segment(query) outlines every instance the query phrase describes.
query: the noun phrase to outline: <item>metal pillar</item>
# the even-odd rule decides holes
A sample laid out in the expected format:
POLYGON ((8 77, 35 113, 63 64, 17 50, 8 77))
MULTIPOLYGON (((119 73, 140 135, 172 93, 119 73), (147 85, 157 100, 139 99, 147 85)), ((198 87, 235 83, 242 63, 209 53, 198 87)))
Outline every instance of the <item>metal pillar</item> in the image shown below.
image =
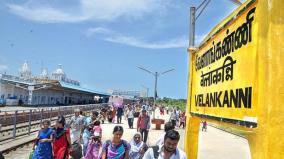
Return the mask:
POLYGON ((33 91, 31 90, 27 91, 29 92, 28 101, 28 105, 32 105, 32 103, 33 91))
POLYGON ((40 113, 40 117, 41 119, 40 120, 42 124, 43 118, 43 109, 41 109, 40 113))
MULTIPOLYGON (((157 84, 158 72, 155 72, 155 84, 154 88, 155 86, 154 93, 154 108, 155 108, 156 101, 157 93, 157 84)), ((155 109, 154 110, 153 115, 154 120, 155 118, 155 109)))
POLYGON ((53 111, 51 107, 49 111, 50 121, 52 121, 52 119, 53 111))
POLYGON ((147 100, 148 100, 149 94, 149 88, 146 88, 147 92, 146 93, 147 100))
POLYGON ((33 96, 34 86, 28 86, 29 97, 28 98, 28 105, 32 105, 32 100, 33 96))
MULTIPOLYGON (((172 69, 165 71, 161 73, 155 72, 155 73, 148 70, 142 67, 137 67, 140 69, 146 72, 155 76, 155 82, 154 97, 154 103, 153 107, 155 107, 157 94, 157 79, 159 75, 162 75, 174 70, 175 69, 172 69)), ((155 110, 154 108, 153 117, 155 120, 155 110)))
POLYGON ((31 128, 31 122, 32 118, 31 120, 32 116, 32 110, 30 108, 29 115, 29 124, 28 133, 30 136, 31 128))
POLYGON ((58 108, 58 116, 61 115, 60 110, 60 105, 58 108))
MULTIPOLYGON (((2 83, 1 74, 0 76, 0 99, 2 99, 1 97, 2 97, 2 83)), ((3 101, 4 99, 3 97, 3 99, 3 101)))
POLYGON ((14 116, 13 127, 14 125, 13 132, 13 137, 15 140, 16 136, 16 132, 17 118, 17 112, 18 112, 16 109, 14 116))
POLYGON ((195 17, 196 9, 195 7, 190 7, 190 19, 189 34, 189 46, 190 48, 194 47, 195 43, 195 19, 196 21, 195 17))

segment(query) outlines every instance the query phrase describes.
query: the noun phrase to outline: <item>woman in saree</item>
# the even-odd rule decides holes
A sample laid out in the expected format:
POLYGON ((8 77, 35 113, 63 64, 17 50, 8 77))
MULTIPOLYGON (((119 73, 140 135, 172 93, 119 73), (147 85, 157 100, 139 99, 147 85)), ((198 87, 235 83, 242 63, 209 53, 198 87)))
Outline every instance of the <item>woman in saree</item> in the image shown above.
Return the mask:
POLYGON ((101 159, 101 150, 102 146, 101 137, 100 133, 95 132, 93 136, 91 137, 91 141, 89 142, 86 154, 84 159, 101 159))
POLYGON ((129 154, 130 146, 126 141, 121 139, 121 138, 123 134, 123 127, 121 126, 115 126, 113 132, 113 136, 112 140, 108 140, 103 144, 102 151, 102 159, 129 159, 129 154))
POLYGON ((51 143, 53 139, 52 136, 53 131, 50 127, 49 129, 50 123, 50 121, 49 120, 45 120, 44 122, 43 120, 42 126, 43 126, 42 130, 39 131, 38 136, 36 142, 33 147, 33 149, 35 149, 32 159, 53 159, 52 151, 52 147, 51 143), (35 148, 36 145, 36 150, 35 148))
POLYGON ((65 119, 63 115, 59 116, 56 122, 54 133, 53 150, 54 159, 68 159, 69 157, 69 145, 71 145, 70 132, 70 130, 66 128, 64 128, 65 123, 65 119))
POLYGON ((133 137, 133 138, 130 142, 131 149, 130 149, 129 153, 129 157, 132 159, 142 159, 143 156, 145 152, 146 144, 142 141, 142 137, 140 132, 136 132, 133 137))

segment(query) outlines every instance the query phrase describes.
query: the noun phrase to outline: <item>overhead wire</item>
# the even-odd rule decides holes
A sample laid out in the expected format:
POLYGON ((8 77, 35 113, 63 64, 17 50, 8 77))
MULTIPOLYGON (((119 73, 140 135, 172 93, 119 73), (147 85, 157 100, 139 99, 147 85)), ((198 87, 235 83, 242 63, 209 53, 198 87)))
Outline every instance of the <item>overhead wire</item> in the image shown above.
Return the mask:
POLYGON ((198 14, 195 19, 196 21, 198 18, 202 13, 210 2, 212 0, 205 0, 205 2, 204 0, 200 6, 199 5, 197 9, 198 9, 206 2, 207 2, 203 7, 202 9, 198 14))

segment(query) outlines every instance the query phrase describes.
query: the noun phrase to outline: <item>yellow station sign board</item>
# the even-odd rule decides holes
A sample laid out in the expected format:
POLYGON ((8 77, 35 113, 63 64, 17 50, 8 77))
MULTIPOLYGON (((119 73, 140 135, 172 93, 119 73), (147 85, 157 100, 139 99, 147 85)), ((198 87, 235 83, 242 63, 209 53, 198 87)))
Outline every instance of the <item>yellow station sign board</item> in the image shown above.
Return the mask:
POLYGON ((188 159, 198 159, 198 151, 200 122, 204 116, 210 122, 243 136, 248 140, 252 159, 284 159, 284 133, 283 121, 284 107, 282 106, 284 102, 284 69, 283 65, 284 57, 284 20, 283 0, 247 0, 231 14, 217 25, 208 35, 203 42, 197 49, 191 48, 188 49, 190 62, 189 68, 188 95, 187 120, 185 144, 188 159), (241 121, 247 121, 255 123, 254 124, 241 121))
POLYGON ((236 15, 220 27, 217 27, 207 40, 199 47, 197 51, 192 54, 193 57, 191 75, 192 83, 191 87, 190 106, 190 112, 194 114, 224 118, 257 123, 256 111, 257 105, 257 61, 257 54, 259 50, 256 49, 258 25, 257 24, 257 17, 254 15, 257 9, 255 3, 250 3, 246 9, 235 13, 236 15))

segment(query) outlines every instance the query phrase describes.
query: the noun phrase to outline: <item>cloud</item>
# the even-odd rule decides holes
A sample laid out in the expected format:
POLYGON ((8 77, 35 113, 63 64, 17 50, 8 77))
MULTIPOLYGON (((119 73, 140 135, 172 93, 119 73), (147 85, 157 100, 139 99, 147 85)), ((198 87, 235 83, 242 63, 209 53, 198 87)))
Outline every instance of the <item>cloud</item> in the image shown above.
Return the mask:
POLYGON ((35 8, 31 8, 28 6, 12 5, 8 5, 8 8, 9 6, 11 12, 26 19, 34 21, 45 22, 49 23, 66 22, 77 22, 86 20, 86 17, 82 16, 74 16, 71 14, 63 12, 54 8, 48 7, 44 8, 44 7, 35 8))
POLYGON ((86 35, 90 36, 94 34, 112 34, 113 33, 114 34, 118 34, 108 29, 100 27, 95 27, 97 28, 90 28, 86 31, 86 35))
MULTIPOLYGON (((189 37, 183 36, 182 36, 165 41, 161 41, 157 42, 148 41, 135 37, 130 36, 126 36, 112 30, 105 28, 101 27, 97 27, 95 28, 90 28, 86 31, 86 35, 89 36, 93 36, 99 39, 101 39, 105 41, 116 43, 127 45, 135 47, 153 49, 158 49, 179 48, 187 48, 189 43, 188 38, 189 37)), ((195 46, 197 46, 201 44, 205 38, 206 38, 207 34, 202 34, 204 35, 196 35, 195 38, 195 46)))
POLYGON ((141 48, 156 49, 160 49, 177 48, 185 48, 188 46, 188 42, 186 38, 182 37, 174 39, 171 39, 167 41, 155 42, 149 42, 137 39, 133 37, 121 36, 119 37, 109 37, 105 39, 106 41, 123 44, 127 45, 141 48))
POLYGON ((68 2, 66 2, 64 8, 62 8, 62 5, 41 4, 36 1, 38 0, 30 0, 25 3, 20 5, 18 4, 7 4, 8 9, 9 7, 10 12, 23 18, 34 21, 50 23, 61 23, 68 22, 72 23, 92 20, 103 21, 111 21, 115 20, 120 17, 133 18, 140 18, 147 14, 155 11, 159 11, 163 10, 168 3, 162 3, 162 0, 80 0, 77 7, 72 6, 68 6, 68 2), (65 9, 69 7, 69 10, 65 9))
POLYGON ((106 28, 96 27, 98 28, 91 28, 87 30, 86 35, 89 36, 94 36, 101 39, 105 41, 122 44, 131 46, 135 47, 151 49, 159 49, 178 48, 186 48, 188 45, 188 39, 184 36, 183 36, 165 41, 154 42, 152 41, 148 41, 138 38, 130 36, 126 36, 106 28))

